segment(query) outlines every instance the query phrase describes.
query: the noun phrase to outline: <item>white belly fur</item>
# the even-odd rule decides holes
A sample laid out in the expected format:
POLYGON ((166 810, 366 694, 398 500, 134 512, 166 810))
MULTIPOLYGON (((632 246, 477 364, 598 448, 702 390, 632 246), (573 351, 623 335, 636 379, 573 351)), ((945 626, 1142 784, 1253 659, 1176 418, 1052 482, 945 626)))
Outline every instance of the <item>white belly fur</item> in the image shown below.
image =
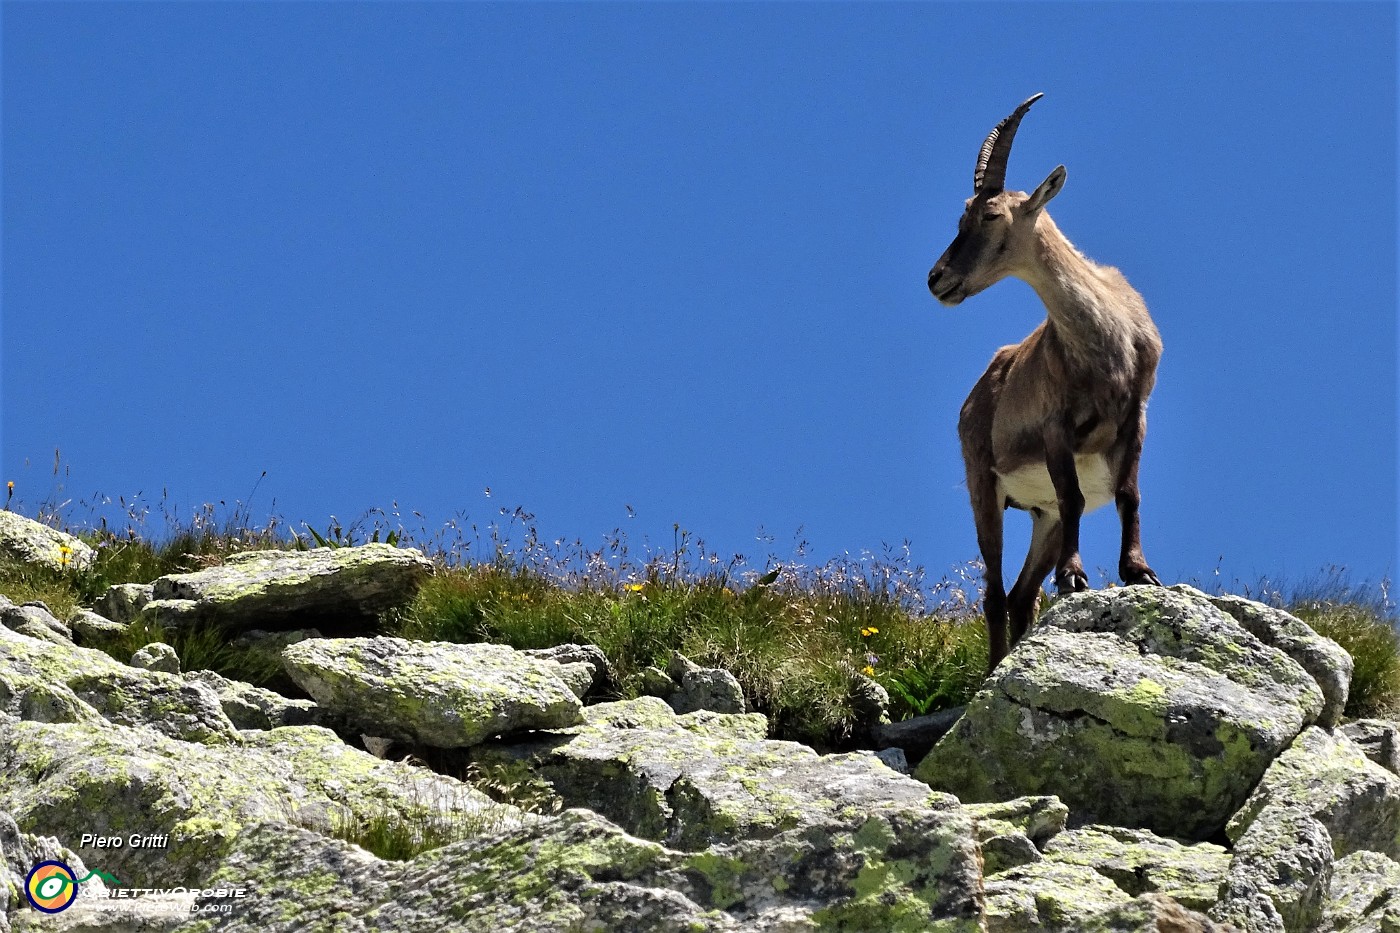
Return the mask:
MULTIPOLYGON (((1046 466, 1042 463, 1023 467, 1007 474, 997 473, 999 492, 1003 500, 1009 498, 1022 507, 1039 509, 1057 517, 1059 513, 1056 494, 1046 466)), ((1076 455, 1075 460, 1080 489, 1085 501, 1086 514, 1114 500, 1113 482, 1106 458, 1102 454, 1076 455)))

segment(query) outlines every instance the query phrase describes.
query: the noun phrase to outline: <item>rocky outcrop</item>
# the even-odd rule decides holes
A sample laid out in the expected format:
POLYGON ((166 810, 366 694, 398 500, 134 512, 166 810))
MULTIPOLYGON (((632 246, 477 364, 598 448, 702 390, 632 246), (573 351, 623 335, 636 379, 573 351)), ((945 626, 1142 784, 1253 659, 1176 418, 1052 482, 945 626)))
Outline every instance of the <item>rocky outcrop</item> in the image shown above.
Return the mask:
POLYGON ((1255 637, 1204 597, 1144 587, 1078 594, 1059 600, 974 697, 963 717, 918 766, 916 776, 969 802, 1054 793, 1084 820, 1138 828, 1184 839, 1206 839, 1217 833, 1250 793, 1274 757, 1322 713, 1324 700, 1318 684, 1296 661, 1255 637))
POLYGON ((95 552, 80 539, 3 508, 0 512, 0 554, 11 560, 57 572, 75 571, 87 567, 94 560, 95 552))
MULTIPOLYGON (((216 623, 232 631, 318 627, 329 633, 366 628, 379 613, 406 604, 432 569, 432 563, 417 551, 379 544, 356 547, 314 549, 306 551, 253 551, 229 556, 222 565, 195 572, 161 577, 151 585, 151 599, 143 604, 139 616, 170 628, 200 622, 216 623)), ((109 591, 108 604, 113 606, 132 603, 134 594, 109 591)))
POLYGON ((1378 852, 1393 858, 1400 857, 1400 778, 1369 760, 1358 746, 1343 735, 1312 727, 1303 733, 1270 766, 1244 806, 1230 819, 1226 832, 1237 844, 1255 822, 1275 811, 1296 811, 1318 821, 1327 831, 1333 851, 1339 857, 1363 850, 1378 852))
POLYGON ((362 733, 443 748, 471 746, 497 734, 526 729, 544 729, 571 725, 579 720, 581 700, 565 681, 566 671, 556 662, 532 658, 503 645, 424 643, 380 637, 357 639, 309 639, 292 644, 283 651, 285 669, 320 705, 345 717, 362 733))
POLYGON ((141 725, 173 738, 208 743, 233 741, 237 734, 215 695, 207 688, 164 672, 142 670, 118 663, 102 652, 36 639, 0 627, 0 710, 25 719, 50 723, 95 723, 104 720, 115 725, 141 725))
POLYGON ((243 826, 271 819, 329 834, 348 821, 385 819, 408 824, 439 814, 509 823, 518 822, 518 811, 495 803, 464 783, 399 762, 381 760, 343 744, 331 731, 311 726, 239 733, 236 743, 213 745, 176 740, 149 729, 90 723, 47 723, 23 721, 0 725, 0 769, 8 778, 0 788, 0 809, 10 813, 21 826, 57 836, 84 858, 109 870, 129 886, 147 887, 202 884, 243 826), (93 836, 124 841, 118 846, 99 845, 93 836), (132 835, 149 840, 149 845, 129 845, 132 835))
POLYGON ((1184 584, 1171 587, 1172 591, 1207 599, 1215 606, 1228 614, 1263 643, 1279 649, 1303 667, 1319 686, 1324 696, 1324 705, 1316 724, 1330 729, 1339 723, 1346 707, 1353 668, 1351 656, 1335 642, 1316 633, 1305 623, 1282 610, 1254 601, 1233 595, 1209 596, 1184 584))
POLYGON ((0 933, 10 930, 273 931, 759 931, 1038 931, 1348 933, 1392 929, 1400 915, 1400 777, 1394 775, 1396 724, 1376 721, 1321 728, 1345 700, 1347 666, 1326 646, 1278 614, 1185 591, 1140 587, 1064 598, 1014 652, 916 771, 921 781, 889 768, 872 750, 831 754, 769 737, 769 720, 747 708, 732 676, 678 659, 650 679, 661 696, 602 702, 622 689, 599 649, 581 644, 536 651, 375 637, 327 638, 292 627, 315 620, 341 632, 326 608, 355 597, 357 557, 328 573, 349 586, 335 599, 304 576, 306 565, 261 554, 229 561, 237 573, 256 578, 229 615, 212 576, 177 599, 110 590, 106 610, 219 620, 263 644, 314 699, 295 699, 207 671, 186 671, 166 645, 147 645, 126 664, 70 642, 109 639, 131 620, 76 613, 65 626, 39 605, 1 608, 0 721, 0 933), (194 892, 142 896, 119 917, 96 880, 70 910, 51 916, 29 908, 19 886, 30 867, 46 856, 112 873, 112 890, 187 884, 194 892), (301 589, 323 601, 279 612, 272 595, 301 589))

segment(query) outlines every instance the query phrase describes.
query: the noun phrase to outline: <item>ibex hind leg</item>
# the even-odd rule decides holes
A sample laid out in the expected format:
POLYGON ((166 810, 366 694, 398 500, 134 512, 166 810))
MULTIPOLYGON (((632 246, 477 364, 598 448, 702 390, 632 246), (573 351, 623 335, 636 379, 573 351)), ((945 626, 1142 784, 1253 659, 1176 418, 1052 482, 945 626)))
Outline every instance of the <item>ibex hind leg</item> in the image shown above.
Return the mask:
POLYGON ((1057 564, 1062 530, 1058 517, 1039 509, 1031 509, 1033 523, 1031 543, 1027 558, 1009 597, 1008 611, 1010 630, 1010 641, 1013 646, 1019 641, 1034 623, 1045 578, 1057 564))

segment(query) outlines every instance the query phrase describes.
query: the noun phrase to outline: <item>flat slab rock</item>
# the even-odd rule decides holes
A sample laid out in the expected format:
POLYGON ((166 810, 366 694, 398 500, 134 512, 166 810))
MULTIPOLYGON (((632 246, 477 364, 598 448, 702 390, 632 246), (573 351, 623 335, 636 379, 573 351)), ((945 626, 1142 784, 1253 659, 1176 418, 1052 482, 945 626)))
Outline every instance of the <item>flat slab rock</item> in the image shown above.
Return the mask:
POLYGON ((418 551, 379 543, 354 547, 313 549, 305 551, 252 551, 230 555, 223 565, 192 573, 168 575, 153 581, 150 601, 141 609, 142 616, 168 626, 213 621, 232 629, 331 626, 322 630, 335 631, 334 625, 361 627, 377 614, 409 602, 434 565, 418 551))
POLYGON ((9 812, 23 830, 55 836, 87 861, 115 874, 127 886, 203 885, 243 826, 269 819, 331 834, 340 821, 386 819, 405 823, 442 814, 476 818, 495 825, 518 825, 519 810, 496 803, 467 784, 400 762, 382 760, 343 744, 329 729, 306 726, 240 733, 237 744, 206 746, 174 740, 148 729, 89 723, 40 724, 0 716, 0 810, 9 812), (166 846, 103 848, 80 845, 83 835, 167 835, 166 846))
POLYGON ((566 681, 564 668, 557 662, 535 658, 502 645, 422 642, 386 637, 342 639, 306 639, 283 649, 285 671, 323 707, 341 716, 366 734, 443 748, 473 746, 495 735, 521 730, 566 727, 580 721, 581 701, 566 681))
POLYGON ((760 714, 723 714, 705 711, 679 715, 657 697, 586 707, 584 725, 537 735, 525 743, 484 746, 472 751, 473 760, 484 765, 516 766, 547 781, 563 805, 595 808, 631 833, 689 851, 722 842, 767 838, 799 827, 864 820, 877 813, 944 811, 957 801, 887 767, 870 752, 822 756, 802 744, 765 739, 767 720, 760 714))
POLYGON ((227 743, 237 738, 235 728, 223 711, 217 695, 204 684, 190 683, 166 672, 144 670, 121 664, 100 651, 37 639, 0 627, 0 710, 19 718, 40 722, 99 723, 104 721, 125 726, 147 726, 168 736, 192 742, 227 743))
POLYGON ((1059 601, 988 679, 962 718, 917 767, 915 776, 970 803, 1044 794, 1058 795, 1079 821, 1149 829, 1163 836, 1199 841, 1216 834, 1244 801, 1271 761, 1323 710, 1323 694, 1311 675, 1283 652, 1262 642, 1203 596, 1151 587, 1130 587, 1074 595, 1059 601))
POLYGON ((765 842, 685 853, 628 834, 593 811, 569 810, 556 817, 536 819, 517 831, 488 835, 426 852, 405 863, 383 862, 358 848, 274 823, 243 831, 211 883, 241 884, 250 891, 246 909, 208 917, 200 933, 287 933, 304 930, 334 930, 341 933, 441 933, 445 930, 533 933, 595 930, 634 933, 788 933, 821 929, 974 933, 982 930, 974 852, 968 845, 950 849, 945 845, 971 828, 951 810, 947 822, 920 827, 932 831, 905 859, 894 858, 879 823, 866 832, 859 855, 816 832, 765 842))

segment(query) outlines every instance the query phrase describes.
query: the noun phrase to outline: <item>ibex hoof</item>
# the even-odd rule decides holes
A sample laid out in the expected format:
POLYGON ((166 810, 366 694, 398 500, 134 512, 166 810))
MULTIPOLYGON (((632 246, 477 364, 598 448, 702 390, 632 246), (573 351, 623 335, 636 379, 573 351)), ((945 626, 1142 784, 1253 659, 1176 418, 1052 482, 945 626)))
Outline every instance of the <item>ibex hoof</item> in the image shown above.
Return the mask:
POLYGON ((1056 583, 1058 594, 1062 596, 1077 592, 1082 592, 1090 589, 1087 577, 1083 571, 1070 571, 1056 575, 1056 583))
POLYGON ((1159 579, 1151 569, 1145 567, 1140 569, 1129 571, 1123 574, 1122 577, 1126 585, 1146 585, 1163 586, 1159 579))

